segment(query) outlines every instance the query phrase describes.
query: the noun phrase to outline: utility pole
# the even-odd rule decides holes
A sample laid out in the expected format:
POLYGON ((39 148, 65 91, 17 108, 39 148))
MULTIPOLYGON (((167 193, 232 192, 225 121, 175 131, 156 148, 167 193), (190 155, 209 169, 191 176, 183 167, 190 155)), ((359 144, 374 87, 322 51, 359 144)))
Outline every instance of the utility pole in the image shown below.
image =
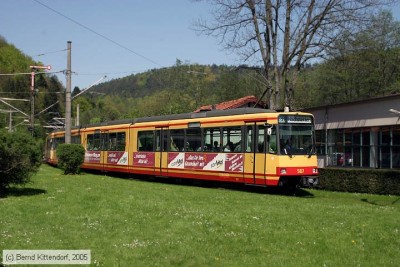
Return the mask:
POLYGON ((31 106, 30 123, 32 137, 34 134, 34 110, 35 92, 35 72, 36 68, 32 68, 36 66, 30 66, 32 71, 31 72, 31 106))
POLYGON ((65 121, 65 143, 70 145, 71 141, 71 41, 67 41, 67 60, 66 81, 66 102, 65 121))
POLYGON ((76 113, 77 111, 76 118, 75 126, 79 126, 80 124, 80 106, 81 105, 77 104, 77 108, 76 113))
POLYGON ((35 97, 35 78, 36 70, 41 69, 45 69, 50 70, 51 68, 50 64, 49 66, 30 66, 31 70, 31 106, 30 123, 32 137, 34 134, 34 119, 35 113, 34 115, 35 97))

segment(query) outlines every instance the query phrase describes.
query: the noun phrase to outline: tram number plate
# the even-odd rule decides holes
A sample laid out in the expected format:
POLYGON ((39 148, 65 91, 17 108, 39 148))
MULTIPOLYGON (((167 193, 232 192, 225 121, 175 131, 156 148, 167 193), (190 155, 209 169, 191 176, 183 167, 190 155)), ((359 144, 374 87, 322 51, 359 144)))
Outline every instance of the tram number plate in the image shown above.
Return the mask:
POLYGON ((299 174, 303 174, 304 173, 304 169, 297 169, 297 173, 299 174))

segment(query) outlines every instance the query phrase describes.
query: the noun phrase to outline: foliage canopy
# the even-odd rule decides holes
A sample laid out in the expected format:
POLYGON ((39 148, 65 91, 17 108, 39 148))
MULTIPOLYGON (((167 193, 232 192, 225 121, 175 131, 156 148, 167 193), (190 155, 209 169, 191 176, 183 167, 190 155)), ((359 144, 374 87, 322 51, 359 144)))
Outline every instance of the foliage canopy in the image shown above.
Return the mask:
POLYGON ((29 182, 32 175, 37 172, 41 162, 41 146, 32 136, 25 132, 16 132, 10 133, 0 129, 0 191, 3 191, 11 185, 25 184, 29 182))
POLYGON ((58 166, 64 170, 64 174, 75 174, 79 173, 81 164, 82 164, 84 160, 85 150, 82 145, 78 144, 60 144, 57 148, 58 166))

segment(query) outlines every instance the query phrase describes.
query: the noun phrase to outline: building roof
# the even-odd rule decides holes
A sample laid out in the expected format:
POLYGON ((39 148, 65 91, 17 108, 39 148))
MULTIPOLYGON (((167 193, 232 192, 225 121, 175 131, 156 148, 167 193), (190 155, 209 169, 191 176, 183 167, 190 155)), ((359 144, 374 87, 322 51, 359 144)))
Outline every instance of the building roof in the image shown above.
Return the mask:
POLYGON ((352 106, 357 104, 370 103, 374 103, 378 101, 383 101, 389 99, 395 99, 400 100, 400 93, 393 93, 393 94, 382 96, 378 96, 365 99, 358 100, 340 103, 334 104, 329 104, 317 106, 306 108, 301 108, 300 111, 307 112, 311 112, 315 110, 330 108, 335 107, 352 106))
MULTIPOLYGON (((205 105, 194 111, 195 113, 213 110, 222 110, 233 109, 241 107, 253 107, 258 101, 258 99, 254 96, 246 96, 241 98, 224 102, 218 104, 212 105, 205 105)), ((263 103, 261 102, 259 103, 258 103, 257 107, 263 108, 263 103)))

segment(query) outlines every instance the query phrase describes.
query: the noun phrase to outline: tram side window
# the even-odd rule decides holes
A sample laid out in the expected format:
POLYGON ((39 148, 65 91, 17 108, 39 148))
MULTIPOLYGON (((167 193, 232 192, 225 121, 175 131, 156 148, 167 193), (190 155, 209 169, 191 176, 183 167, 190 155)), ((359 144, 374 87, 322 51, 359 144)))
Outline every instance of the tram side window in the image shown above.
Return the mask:
POLYGON ((255 127, 253 126, 248 126, 246 129, 246 146, 245 152, 250 152, 263 153, 265 150, 265 126, 263 125, 256 125, 255 127))
POLYGON ((195 128, 197 129, 187 129, 186 132, 186 144, 185 151, 201 151, 201 129, 199 128, 195 128))
POLYGON ((81 144, 81 136, 79 135, 75 135, 71 137, 71 143, 74 144, 81 144))
POLYGON ((155 140, 156 147, 156 151, 167 151, 168 145, 168 131, 166 130, 156 130, 156 142, 155 140))
POLYGON ((146 151, 150 152, 154 151, 154 131, 139 131, 138 134, 138 141, 137 143, 138 147, 138 151, 146 151))
POLYGON ((51 141, 51 150, 55 150, 56 148, 56 141, 57 143, 56 138, 52 138, 51 141))
POLYGON ((224 145, 223 150, 225 152, 234 152, 236 147, 240 148, 241 147, 241 143, 242 133, 241 127, 227 127, 223 128, 223 134, 222 138, 223 138, 222 144, 224 145))
POLYGON ((52 147, 53 139, 51 138, 52 139, 48 138, 50 139, 46 139, 46 150, 48 150, 52 149, 52 147))
POLYGON ((54 150, 56 150, 59 144, 61 144, 65 143, 65 138, 63 137, 57 137, 53 139, 52 148, 54 150))
POLYGON ((101 149, 100 144, 100 134, 98 133, 94 134, 88 134, 87 137, 87 150, 99 150, 101 149))
POLYGON ((245 152, 254 152, 254 144, 253 139, 254 141, 254 130, 253 126, 250 126, 246 127, 246 133, 245 152))
POLYGON ((215 152, 219 152, 222 150, 221 139, 221 129, 219 128, 206 128, 204 129, 203 138, 204 144, 203 151, 215 152))
POLYGON ((126 136, 125 132, 119 132, 121 133, 117 133, 117 145, 116 150, 119 151, 125 151, 126 143, 126 136))
POLYGON ((256 152, 263 153, 265 152, 265 126, 263 125, 257 125, 257 137, 256 152))
POLYGON ((170 150, 168 151, 184 151, 184 130, 182 129, 178 129, 176 130, 170 130, 170 150))
POLYGON ((100 134, 100 141, 101 139, 100 146, 100 150, 105 151, 109 150, 109 134, 108 132, 104 132, 100 134))
POLYGON ((125 132, 117 132, 115 133, 110 133, 109 135, 108 146, 108 150, 113 151, 124 151, 125 149, 125 132))

